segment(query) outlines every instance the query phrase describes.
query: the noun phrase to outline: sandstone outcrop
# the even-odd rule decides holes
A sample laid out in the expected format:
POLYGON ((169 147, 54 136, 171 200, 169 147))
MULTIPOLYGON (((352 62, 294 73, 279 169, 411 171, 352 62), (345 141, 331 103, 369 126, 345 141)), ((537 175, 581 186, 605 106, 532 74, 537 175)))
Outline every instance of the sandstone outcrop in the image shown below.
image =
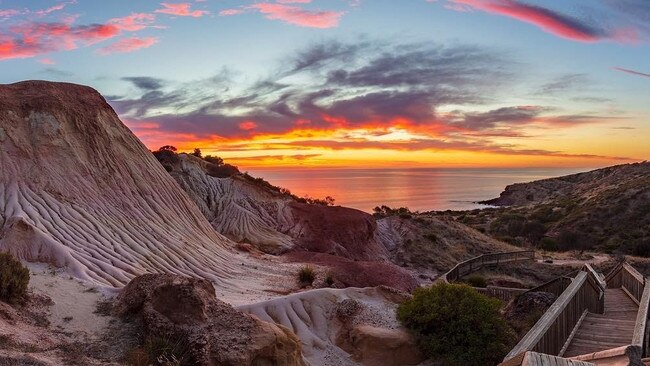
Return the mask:
POLYGON ((275 269, 253 261, 233 251, 234 243, 214 230, 195 204, 138 139, 122 122, 100 94, 91 88, 73 84, 38 81, 29 81, 8 85, 0 85, 0 250, 8 251, 26 262, 41 262, 64 268, 75 277, 109 287, 121 287, 138 274, 163 271, 189 276, 199 276, 210 280, 226 292, 240 293, 244 281, 248 291, 261 290, 265 287, 259 283, 260 273, 273 277, 275 269))
POLYGON ((291 331, 283 326, 262 321, 255 317, 241 312, 229 305, 217 299, 212 284, 205 280, 195 279, 172 275, 149 274, 134 278, 122 291, 118 297, 114 312, 120 316, 135 316, 141 318, 147 338, 162 337, 175 340, 185 345, 187 362, 198 365, 230 365, 235 366, 258 365, 305 366, 301 351, 300 341, 291 331))

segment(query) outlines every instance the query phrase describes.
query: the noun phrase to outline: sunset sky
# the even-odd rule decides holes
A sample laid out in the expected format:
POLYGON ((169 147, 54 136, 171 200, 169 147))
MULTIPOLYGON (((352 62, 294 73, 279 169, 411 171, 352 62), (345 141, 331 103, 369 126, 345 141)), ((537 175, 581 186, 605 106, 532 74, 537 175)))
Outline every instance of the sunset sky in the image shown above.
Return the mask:
POLYGON ((10 83, 33 78, 87 84, 102 92, 124 121, 152 150, 167 143, 188 151, 196 147, 243 167, 294 166, 381 167, 385 166, 434 167, 596 167, 650 158, 650 2, 646 0, 317 0, 198 0, 189 2, 69 0, 0 0, 0 83, 10 83))

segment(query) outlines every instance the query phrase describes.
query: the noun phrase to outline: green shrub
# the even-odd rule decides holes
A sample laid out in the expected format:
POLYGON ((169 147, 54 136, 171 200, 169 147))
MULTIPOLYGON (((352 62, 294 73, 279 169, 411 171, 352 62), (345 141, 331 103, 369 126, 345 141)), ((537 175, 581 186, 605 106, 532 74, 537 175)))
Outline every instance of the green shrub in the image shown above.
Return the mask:
POLYGON ((208 162, 218 166, 223 165, 224 163, 223 159, 217 156, 208 155, 203 158, 203 159, 208 162))
POLYGON ((0 252, 0 300, 9 303, 18 303, 22 301, 26 298, 29 281, 29 270, 22 265, 21 262, 14 258, 11 254, 0 252))
POLYGON ((415 290, 413 298, 403 303, 398 307, 397 316, 404 326, 414 333, 423 352, 435 360, 443 361, 445 365, 494 365, 501 361, 515 341, 514 333, 500 313, 501 301, 483 295, 467 285, 441 283, 428 288, 420 288, 415 290))
POLYGON ((473 287, 486 288, 488 284, 486 279, 484 277, 476 275, 474 275, 465 279, 464 281, 468 284, 473 287))
POLYGON ((217 165, 211 163, 206 165, 206 173, 212 177, 221 178, 227 178, 239 173, 238 167, 228 164, 217 165))
POLYGON ((312 285, 316 277, 316 276, 315 272, 313 268, 309 266, 303 266, 299 271, 297 275, 299 284, 304 287, 312 285))
POLYGON ((328 287, 332 287, 333 286, 335 281, 332 273, 327 273, 327 274, 324 281, 325 283, 328 287))
POLYGON ((539 248, 543 250, 550 251, 557 251, 559 248, 557 241, 553 238, 549 237, 545 237, 540 240, 539 244, 539 248))

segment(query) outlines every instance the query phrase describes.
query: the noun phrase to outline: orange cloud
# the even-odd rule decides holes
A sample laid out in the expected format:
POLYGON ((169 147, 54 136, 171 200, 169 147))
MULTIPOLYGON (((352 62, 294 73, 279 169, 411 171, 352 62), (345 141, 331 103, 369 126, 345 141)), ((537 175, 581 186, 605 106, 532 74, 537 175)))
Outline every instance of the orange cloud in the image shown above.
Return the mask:
POLYGON ((239 128, 246 131, 250 131, 255 129, 259 126, 254 122, 250 121, 245 121, 240 123, 239 124, 239 128))

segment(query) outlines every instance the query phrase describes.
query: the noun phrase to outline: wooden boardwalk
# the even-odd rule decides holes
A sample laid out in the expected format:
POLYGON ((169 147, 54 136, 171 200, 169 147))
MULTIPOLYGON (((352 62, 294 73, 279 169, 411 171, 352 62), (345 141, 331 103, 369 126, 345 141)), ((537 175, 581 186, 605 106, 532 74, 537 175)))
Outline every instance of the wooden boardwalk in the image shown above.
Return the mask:
POLYGON ((564 354, 563 357, 572 357, 597 352, 622 346, 629 345, 632 341, 636 319, 639 308, 635 301, 621 288, 605 289, 605 311, 603 315, 589 313, 587 314, 564 354))

